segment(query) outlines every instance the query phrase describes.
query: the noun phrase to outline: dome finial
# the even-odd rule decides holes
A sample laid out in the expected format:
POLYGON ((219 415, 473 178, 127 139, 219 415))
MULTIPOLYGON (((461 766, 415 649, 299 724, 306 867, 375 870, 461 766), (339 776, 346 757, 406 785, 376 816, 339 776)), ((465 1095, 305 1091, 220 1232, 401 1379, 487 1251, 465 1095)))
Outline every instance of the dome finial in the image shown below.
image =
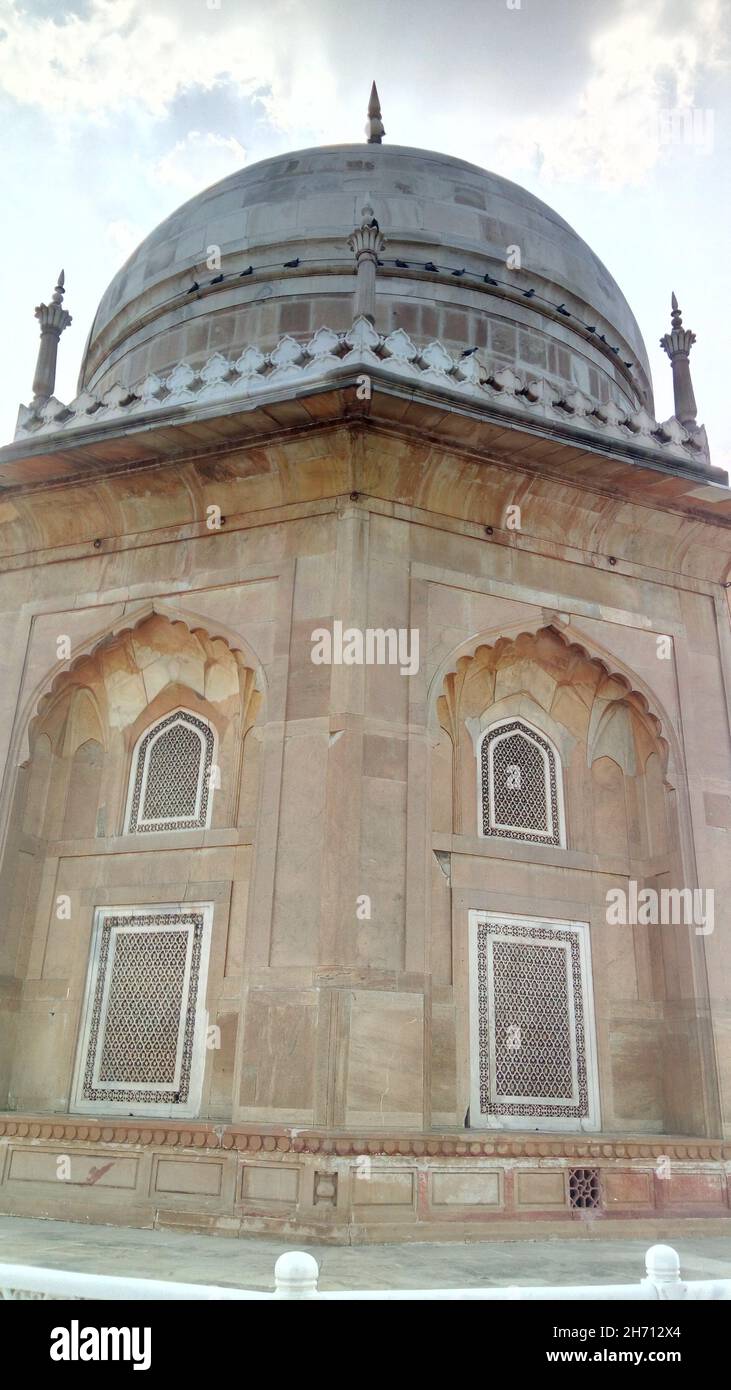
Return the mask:
POLYGON ((365 129, 368 144, 381 143, 386 132, 383 125, 380 101, 375 80, 373 80, 368 106, 368 118, 365 129))

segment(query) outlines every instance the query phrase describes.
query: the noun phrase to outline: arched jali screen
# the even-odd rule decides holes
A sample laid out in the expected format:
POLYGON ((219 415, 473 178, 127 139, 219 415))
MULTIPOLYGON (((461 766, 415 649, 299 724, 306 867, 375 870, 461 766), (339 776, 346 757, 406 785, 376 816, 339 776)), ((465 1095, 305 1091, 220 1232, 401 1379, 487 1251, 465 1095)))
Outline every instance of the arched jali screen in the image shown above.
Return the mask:
POLYGON ((482 735, 480 757, 481 801, 481 829, 484 836, 498 836, 556 845, 565 843, 563 817, 562 768, 556 748, 551 741, 523 719, 509 719, 492 724, 482 735))
POLYGON ((212 770, 214 763, 215 731, 209 722, 185 710, 177 710, 157 721, 141 736, 133 754, 125 829, 130 833, 203 828, 209 824, 212 801, 212 770))

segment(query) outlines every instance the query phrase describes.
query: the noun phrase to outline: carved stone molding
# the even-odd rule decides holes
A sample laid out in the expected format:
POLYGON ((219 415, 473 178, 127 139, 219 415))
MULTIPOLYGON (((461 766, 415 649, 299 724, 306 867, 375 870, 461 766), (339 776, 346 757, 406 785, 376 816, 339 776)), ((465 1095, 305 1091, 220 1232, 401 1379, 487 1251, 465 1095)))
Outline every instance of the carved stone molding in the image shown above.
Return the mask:
POLYGON ((355 1157, 363 1155, 424 1159, 439 1158, 554 1159, 572 1161, 612 1162, 634 1160, 652 1164, 662 1157, 694 1163, 731 1161, 731 1142, 710 1139, 654 1136, 615 1138, 501 1136, 475 1137, 471 1134, 379 1134, 346 1135, 279 1128, 264 1130, 247 1126, 191 1123, 181 1126, 168 1121, 88 1124, 86 1119, 13 1115, 0 1118, 0 1140, 90 1144, 98 1143, 136 1147, 233 1150, 249 1154, 286 1153, 340 1157, 355 1157))

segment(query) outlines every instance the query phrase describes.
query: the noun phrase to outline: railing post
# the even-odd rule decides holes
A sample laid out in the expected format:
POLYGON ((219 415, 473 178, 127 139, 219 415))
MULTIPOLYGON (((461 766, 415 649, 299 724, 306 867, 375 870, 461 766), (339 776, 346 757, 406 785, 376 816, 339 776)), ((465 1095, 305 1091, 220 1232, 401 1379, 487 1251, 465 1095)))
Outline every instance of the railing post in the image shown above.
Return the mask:
POLYGON ((680 1263, 678 1253, 670 1246, 659 1244, 649 1248, 646 1254, 646 1278, 642 1282, 653 1286, 656 1291, 656 1297, 660 1300, 685 1298, 685 1287, 680 1278, 680 1263))
POLYGON ((316 1260, 309 1253, 298 1251, 290 1251, 283 1254, 277 1259, 274 1270, 275 1286, 275 1299, 313 1299, 317 1297, 319 1268, 316 1260))

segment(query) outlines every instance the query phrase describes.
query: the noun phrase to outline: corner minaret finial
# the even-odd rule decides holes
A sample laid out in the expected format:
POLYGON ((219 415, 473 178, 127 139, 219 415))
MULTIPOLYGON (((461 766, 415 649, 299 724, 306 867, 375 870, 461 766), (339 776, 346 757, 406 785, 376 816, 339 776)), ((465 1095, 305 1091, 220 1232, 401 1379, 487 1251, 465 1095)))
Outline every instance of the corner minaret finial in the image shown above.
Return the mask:
POLYGON ((355 228, 348 240, 348 245, 355 257, 357 277, 354 306, 354 319, 364 317, 373 323, 375 319, 376 272, 379 261, 379 257, 386 244, 386 239, 381 230, 372 206, 367 202, 361 211, 361 225, 355 228))
POLYGON ((42 304, 36 307, 35 316, 41 325, 41 337, 33 385, 33 406, 39 407, 49 400, 54 392, 58 344, 61 334, 72 321, 72 317, 62 306, 65 289, 65 275, 63 269, 59 273, 58 280, 50 304, 42 304))
POLYGON ((386 133, 383 125, 380 101, 375 80, 373 80, 368 107, 368 118, 365 129, 368 144, 382 143, 382 138, 386 133))
POLYGON ((689 358, 690 350, 696 340, 696 334, 682 326, 682 314, 674 291, 671 296, 671 332, 661 338, 660 343, 670 359, 672 365, 675 415, 687 429, 693 430, 697 428, 697 407, 694 395, 690 371, 689 358))

